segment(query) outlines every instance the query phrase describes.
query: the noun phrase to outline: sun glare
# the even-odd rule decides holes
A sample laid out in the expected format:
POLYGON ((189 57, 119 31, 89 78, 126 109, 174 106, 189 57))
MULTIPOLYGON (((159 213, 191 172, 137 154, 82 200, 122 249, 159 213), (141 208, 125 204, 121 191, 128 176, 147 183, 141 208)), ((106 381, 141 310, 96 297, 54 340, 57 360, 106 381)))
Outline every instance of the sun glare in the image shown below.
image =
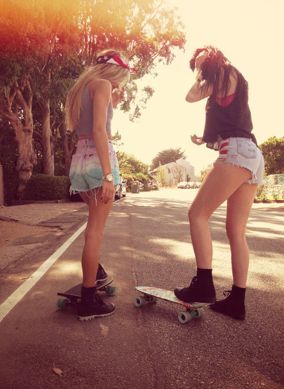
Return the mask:
MULTIPOLYGON (((205 44, 212 44, 220 48, 236 67, 242 72, 249 83, 249 96, 255 134, 260 144, 271 136, 284 136, 284 130, 282 116, 282 94, 284 58, 280 53, 282 45, 284 4, 283 0, 274 0, 270 2, 263 0, 240 0, 232 12, 232 3, 225 0, 205 0, 201 2, 190 0, 164 0, 164 6, 174 6, 185 28, 187 42, 184 51, 176 49, 176 57, 170 65, 157 65, 157 78, 145 76, 138 84, 141 88, 148 85, 155 90, 154 96, 149 100, 141 118, 132 124, 128 119, 128 115, 117 111, 113 123, 113 130, 121 132, 124 151, 149 164, 160 151, 170 148, 181 148, 185 153, 190 163, 195 166, 197 174, 217 157, 214 152, 196 146, 190 143, 190 134, 202 135, 204 123, 204 102, 189 104, 185 102, 185 96, 193 81, 193 77, 188 65, 188 61, 194 49, 205 44)), ((12 2, 1 0, 1 19, 2 27, 1 44, 9 47, 10 39, 16 40, 34 24, 37 28, 29 34, 31 50, 43 49, 41 35, 45 33, 43 27, 45 18, 49 19, 50 30, 54 29, 63 36, 73 23, 74 8, 78 8, 81 2, 71 1, 67 9, 65 0, 16 0, 12 2), (30 21, 37 20, 36 24, 30 21)), ((113 29, 114 33, 118 34, 122 19, 118 8, 108 13, 98 11, 104 7, 104 2, 97 2, 98 12, 94 17, 100 26, 113 29)), ((148 36, 155 32, 151 24, 148 28, 148 36)), ((88 12, 88 9, 81 8, 79 12, 88 12)), ((134 24, 137 15, 132 14, 134 24)), ((22 44, 19 38, 19 50, 22 44)), ((137 25, 137 31, 142 27, 137 25)))
POLYGON ((206 0, 201 3, 193 0, 168 0, 164 2, 176 7, 185 27, 187 42, 184 52, 177 52, 175 60, 168 66, 159 66, 157 78, 146 78, 142 80, 142 84, 150 84, 155 90, 154 96, 150 99, 140 120, 133 124, 128 122, 126 115, 117 112, 115 122, 124 142, 124 150, 135 155, 144 162, 149 163, 160 151, 170 148, 179 148, 183 149, 190 163, 194 165, 197 173, 206 167, 216 159, 216 153, 203 147, 194 146, 190 141, 190 135, 194 133, 202 135, 205 117, 204 112, 204 101, 193 104, 185 103, 185 96, 193 81, 193 77, 188 66, 188 61, 195 48, 208 44, 214 45, 220 48, 236 67, 242 72, 249 83, 249 100, 252 113, 255 134, 260 144, 272 136, 283 137, 284 129, 282 117, 282 89, 280 85, 284 85, 284 77, 281 71, 271 71, 272 63, 276 62, 276 68, 281 70, 284 66, 284 57, 279 54, 279 47, 282 47, 283 28, 282 17, 284 9, 284 2, 280 0, 269 2, 262 0, 253 0, 249 2, 240 0, 232 15, 231 3, 225 0, 206 0))

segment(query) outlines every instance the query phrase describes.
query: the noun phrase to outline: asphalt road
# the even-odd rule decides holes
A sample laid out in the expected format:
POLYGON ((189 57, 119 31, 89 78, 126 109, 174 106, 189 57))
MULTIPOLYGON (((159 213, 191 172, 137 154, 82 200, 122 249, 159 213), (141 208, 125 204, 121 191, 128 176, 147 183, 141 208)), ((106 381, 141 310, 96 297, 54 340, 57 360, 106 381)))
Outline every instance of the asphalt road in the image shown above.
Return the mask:
MULTIPOLYGON (((136 285, 151 285, 170 289, 188 284, 194 273, 195 265, 193 252, 188 233, 187 208, 194 195, 195 190, 166 190, 155 192, 132 194, 116 203, 107 225, 102 262, 114 278, 118 296, 107 298, 116 303, 117 308, 114 316, 83 323, 78 321, 72 310, 61 312, 56 309, 57 291, 66 289, 80 282, 81 272, 79 260, 83 241, 83 233, 78 237, 16 306, 7 315, 0 324, 0 387, 4 389, 47 388, 145 389, 192 388, 282 388, 284 384, 283 375, 283 309, 284 205, 254 204, 248 227, 248 240, 251 251, 249 286, 247 293, 247 318, 245 322, 239 322, 219 315, 206 309, 202 318, 181 326, 176 318, 180 307, 162 302, 138 309, 133 306, 136 285)), ((214 243, 214 274, 218 297, 222 297, 222 291, 231 287, 231 275, 229 251, 224 229, 225 207, 221 207, 211 219, 214 243)), ((17 273, 12 266, 5 284, 9 293, 26 280, 19 280, 21 272, 28 265, 21 261, 17 266, 17 273)), ((41 251, 41 262, 47 259, 41 251)), ((54 243, 50 242, 50 246, 55 250, 54 243)))

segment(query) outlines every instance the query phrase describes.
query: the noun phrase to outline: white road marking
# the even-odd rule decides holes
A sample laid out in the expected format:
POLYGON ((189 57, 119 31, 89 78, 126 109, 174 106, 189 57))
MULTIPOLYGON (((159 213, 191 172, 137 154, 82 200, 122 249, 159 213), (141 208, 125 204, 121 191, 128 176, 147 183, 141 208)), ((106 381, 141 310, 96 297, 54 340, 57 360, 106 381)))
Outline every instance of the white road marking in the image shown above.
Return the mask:
POLYGON ((87 223, 84 223, 74 234, 53 253, 33 274, 20 286, 0 305, 0 323, 5 317, 15 306, 29 291, 40 279, 66 250, 74 241, 85 229, 87 223))

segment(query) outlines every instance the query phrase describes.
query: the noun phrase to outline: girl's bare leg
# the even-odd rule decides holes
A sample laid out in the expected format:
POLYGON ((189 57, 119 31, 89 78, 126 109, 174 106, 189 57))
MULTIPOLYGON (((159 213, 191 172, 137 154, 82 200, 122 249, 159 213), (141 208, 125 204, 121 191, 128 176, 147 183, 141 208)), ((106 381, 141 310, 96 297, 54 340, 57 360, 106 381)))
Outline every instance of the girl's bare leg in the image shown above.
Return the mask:
POLYGON ((208 175, 191 206, 189 212, 189 217, 191 237, 192 242, 196 258, 197 267, 201 269, 212 269, 212 241, 208 221, 213 212, 226 200, 245 182, 250 178, 251 174, 247 169, 224 163, 216 163, 208 175))
POLYGON ((112 201, 105 204, 101 201, 99 193, 97 191, 95 199, 94 193, 89 192, 80 194, 83 200, 88 204, 89 211, 87 227, 85 233, 85 241, 82 256, 83 284, 81 290, 81 301, 78 305, 78 315, 80 320, 89 320, 95 317, 103 317, 111 315, 115 311, 115 306, 110 303, 105 303, 98 294, 95 287, 97 275, 98 265, 104 230, 106 220, 112 206, 112 201))
POLYGON ((113 201, 110 201, 106 204, 101 201, 99 193, 98 192, 95 200, 94 195, 88 195, 84 193, 80 195, 88 205, 89 211, 87 227, 85 233, 85 242, 83 250, 82 259, 83 281, 83 287, 95 287, 98 266, 100 255, 103 237, 104 230, 107 218, 113 205, 113 201))
POLYGON ((226 227, 231 249, 231 255, 233 279, 233 284, 238 287, 242 288, 246 288, 247 277, 249 264, 249 250, 245 235, 246 225, 256 192, 257 185, 244 184, 231 195, 227 203, 227 214, 226 227))
POLYGON ((215 304, 211 305, 211 309, 215 311, 232 317, 239 320, 244 320, 246 315, 245 301, 246 287, 249 263, 249 251, 245 235, 246 226, 250 210, 255 196, 257 185, 252 185, 244 183, 231 195, 227 202, 227 213, 226 228, 231 250, 231 255, 233 279, 233 283, 231 292, 225 299, 217 301, 215 304))
POLYGON ((196 258, 197 270, 197 277, 194 277, 189 287, 182 288, 176 288, 174 291, 176 296, 183 301, 192 302, 199 302, 214 303, 216 299, 216 295, 212 275, 212 241, 208 221, 213 212, 217 208, 226 200, 241 186, 248 180, 251 174, 248 170, 233 165, 222 163, 216 163, 201 187, 189 211, 189 217, 191 236, 193 246, 196 258))

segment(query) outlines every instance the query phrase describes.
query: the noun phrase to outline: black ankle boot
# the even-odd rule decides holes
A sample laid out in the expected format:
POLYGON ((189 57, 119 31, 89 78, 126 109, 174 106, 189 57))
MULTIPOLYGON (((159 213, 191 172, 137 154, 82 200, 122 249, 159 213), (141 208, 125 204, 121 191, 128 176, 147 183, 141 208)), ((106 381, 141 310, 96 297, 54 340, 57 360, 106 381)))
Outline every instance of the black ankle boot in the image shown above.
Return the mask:
POLYGON ((214 286, 212 276, 208 278, 205 276, 206 280, 202 279, 202 277, 196 276, 192 279, 190 286, 185 288, 175 288, 174 292, 177 298, 183 301, 190 303, 212 303, 216 301, 216 295, 214 286))
POLYGON ((99 263, 97 272, 96 281, 96 282, 100 283, 106 281, 108 277, 108 275, 102 265, 99 263))
POLYGON ((97 292, 95 287, 86 288, 82 285, 81 296, 81 301, 78 305, 78 312, 79 320, 90 320, 97 317, 103 317, 111 315, 115 311, 115 306, 112 304, 108 304, 103 301, 97 292))
POLYGON ((225 291, 223 295, 227 296, 225 299, 218 301, 209 307, 216 312, 224 314, 233 318, 237 320, 244 320, 246 314, 245 305, 244 300, 245 302, 245 293, 246 289, 237 287, 234 284, 231 291, 225 291))

